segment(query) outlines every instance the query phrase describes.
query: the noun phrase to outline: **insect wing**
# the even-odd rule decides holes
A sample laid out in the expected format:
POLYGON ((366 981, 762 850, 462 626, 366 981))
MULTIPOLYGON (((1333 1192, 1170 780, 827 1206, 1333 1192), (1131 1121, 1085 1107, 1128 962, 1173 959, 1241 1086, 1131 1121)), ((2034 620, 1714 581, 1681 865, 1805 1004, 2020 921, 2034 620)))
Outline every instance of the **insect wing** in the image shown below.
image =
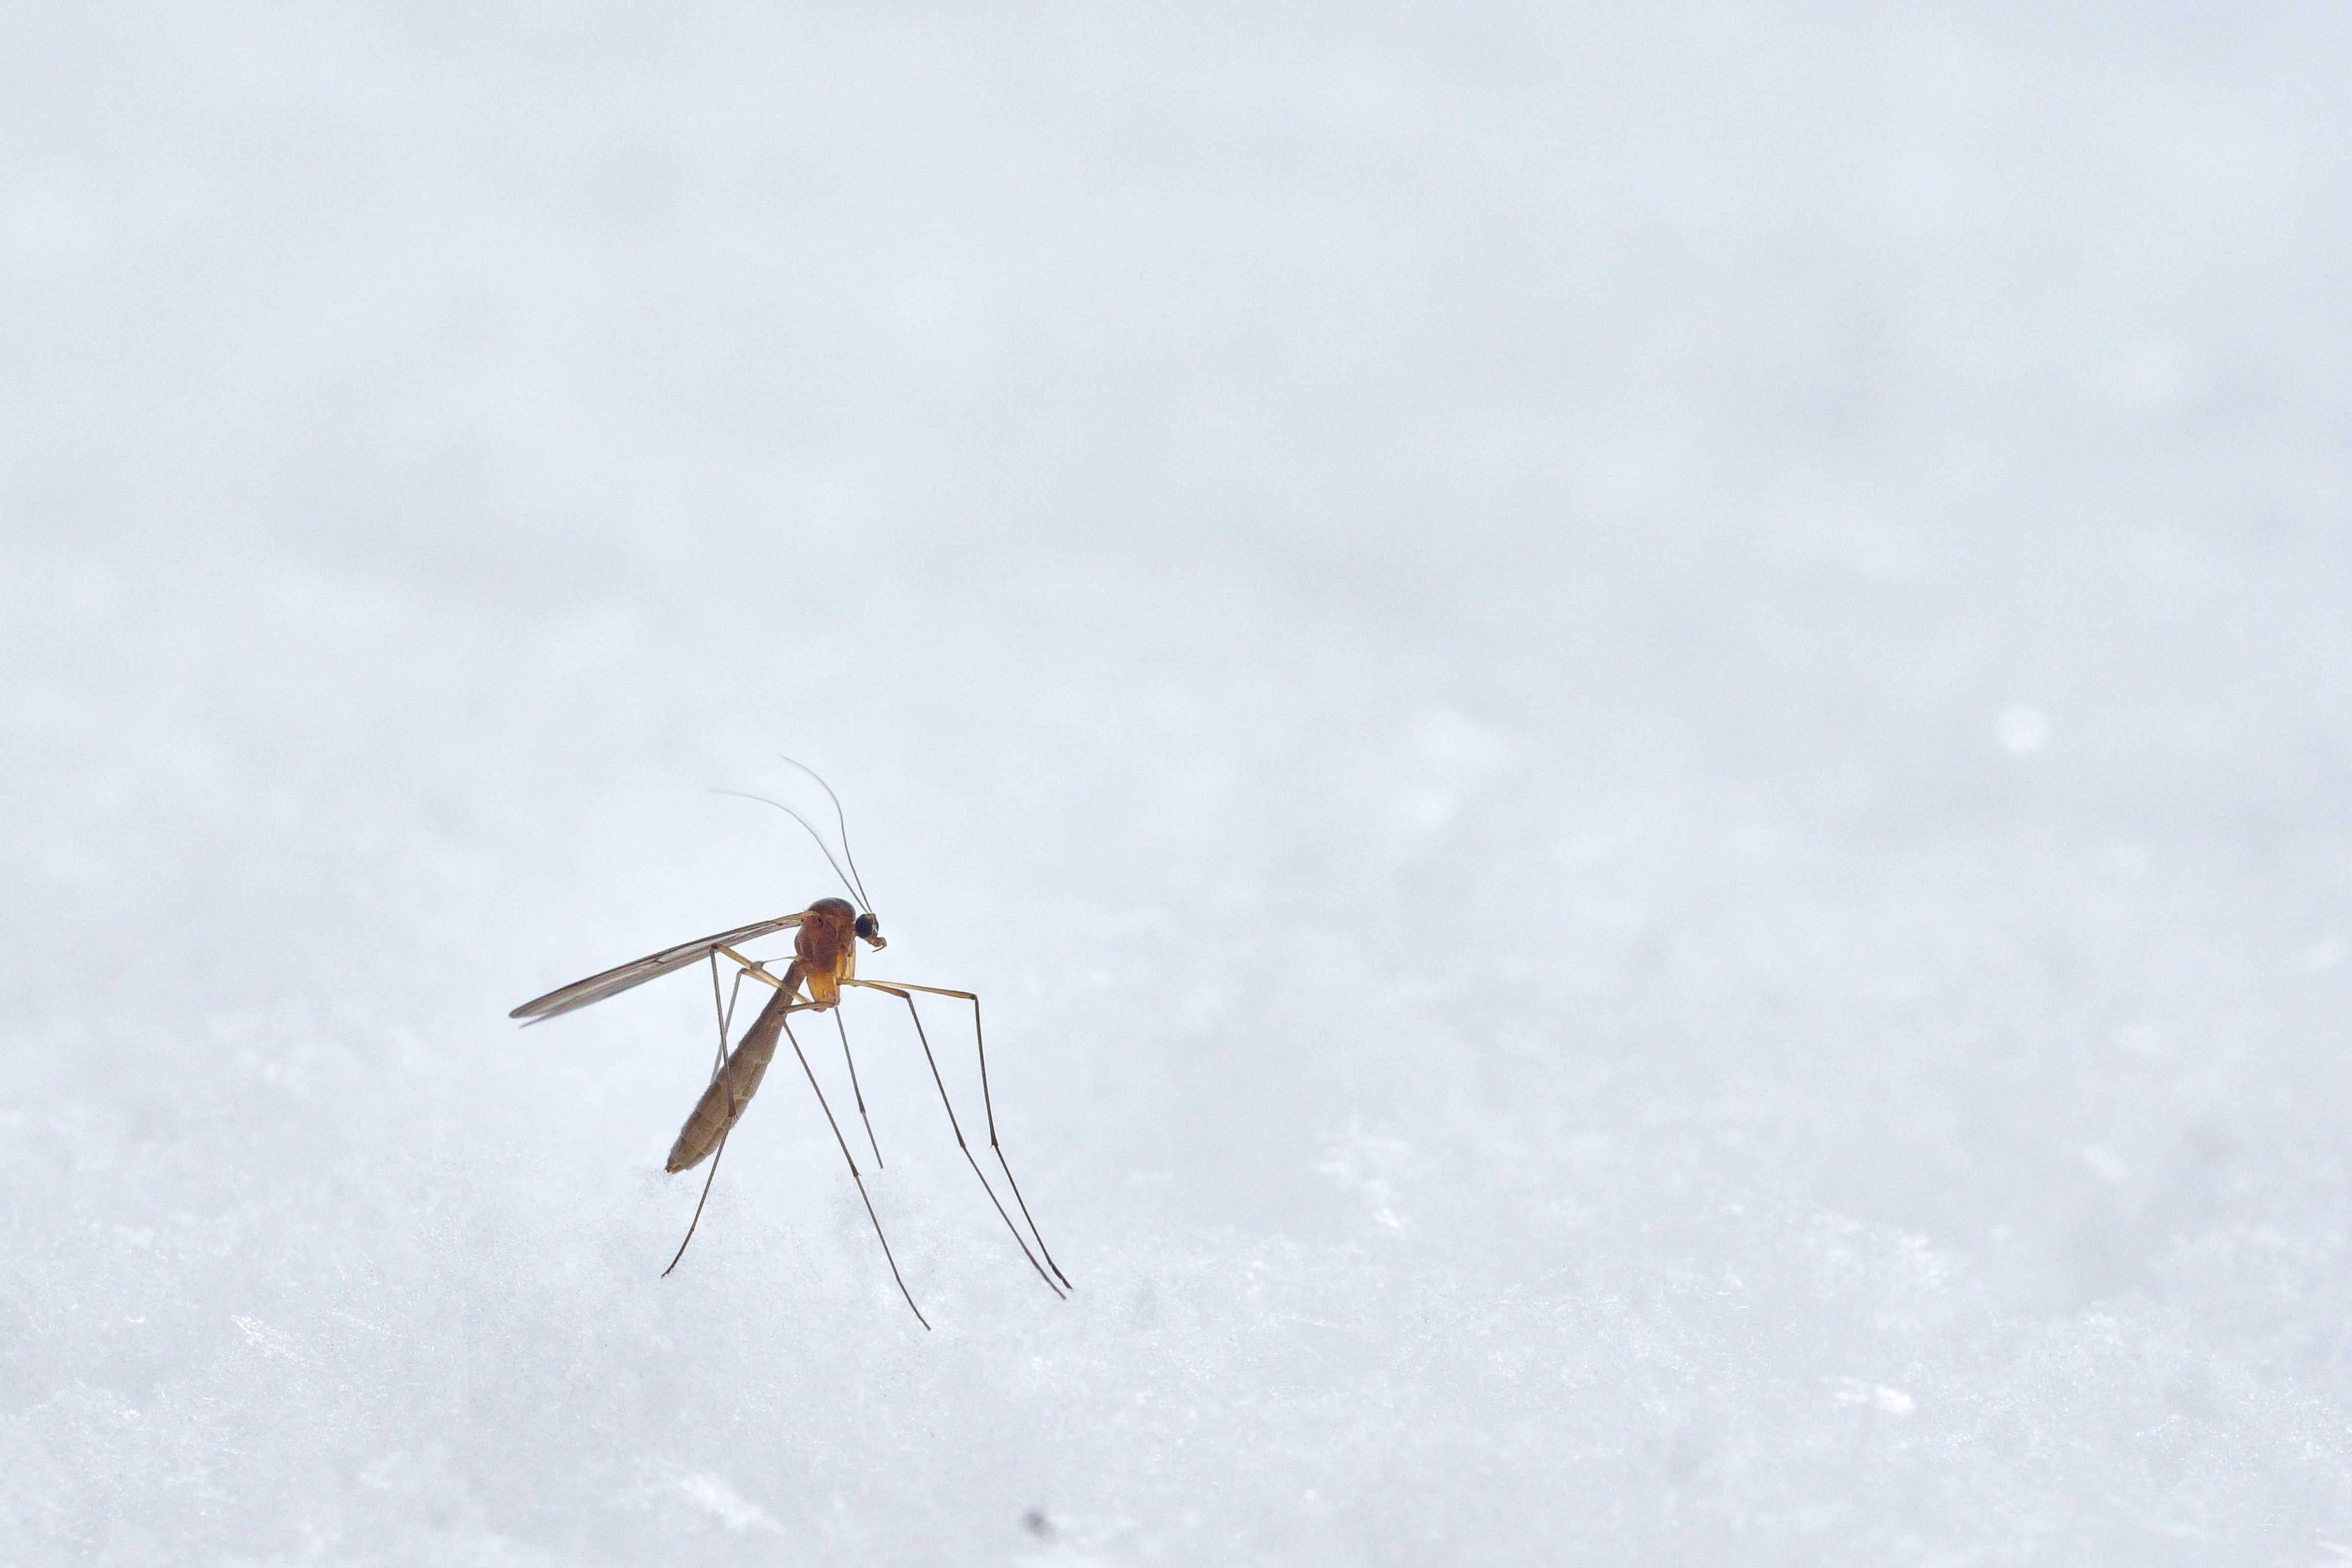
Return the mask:
POLYGON ((748 942, 799 924, 804 916, 795 913, 729 931, 667 949, 572 984, 513 1009, 509 1016, 530 1022, 541 1021, 597 1002, 704 959, 717 947, 748 942))

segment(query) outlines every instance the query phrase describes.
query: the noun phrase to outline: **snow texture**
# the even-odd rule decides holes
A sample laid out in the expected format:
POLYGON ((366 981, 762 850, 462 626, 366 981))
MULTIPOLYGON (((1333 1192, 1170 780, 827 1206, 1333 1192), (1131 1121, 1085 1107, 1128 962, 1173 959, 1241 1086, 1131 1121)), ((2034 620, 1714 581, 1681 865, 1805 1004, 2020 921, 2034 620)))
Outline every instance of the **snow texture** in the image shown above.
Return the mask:
MULTIPOLYGON (((19 5, 0 24, 0 1563, 17 1564, 2326 1563, 2352 1556, 2352 1206, 2343 1059, 2352 994, 2352 27, 2341 5, 1109 7, 19 5), (786 1057, 730 1143, 694 1248, 662 1279, 698 1187, 659 1163, 710 1066, 710 997, 698 970, 526 1031, 506 1009, 587 972, 838 890, 793 824, 715 785, 823 805, 779 752, 830 773, 892 945, 866 972, 985 994, 996 1118, 1044 1236, 1078 1287, 1059 1303, 1024 1265, 961 1159, 904 1017, 871 995, 847 1012, 883 1156, 872 1194, 933 1333, 898 1301, 830 1133, 786 1057)), ((950 1002, 924 1010, 967 1129, 982 1126, 968 1038, 950 1002)), ((846 1117, 839 1049, 824 1023, 800 1035, 846 1117)))

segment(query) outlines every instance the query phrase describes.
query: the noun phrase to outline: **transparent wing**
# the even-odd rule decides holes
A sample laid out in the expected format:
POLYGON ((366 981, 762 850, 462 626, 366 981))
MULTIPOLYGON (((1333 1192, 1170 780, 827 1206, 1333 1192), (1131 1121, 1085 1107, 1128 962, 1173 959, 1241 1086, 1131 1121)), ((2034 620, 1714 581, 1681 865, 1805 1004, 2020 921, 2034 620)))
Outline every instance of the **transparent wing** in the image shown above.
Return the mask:
POLYGON ((801 923, 803 913, 793 913, 684 943, 573 983, 513 1009, 509 1016, 532 1022, 541 1021, 607 998, 685 966, 699 962, 719 946, 745 942, 801 923))

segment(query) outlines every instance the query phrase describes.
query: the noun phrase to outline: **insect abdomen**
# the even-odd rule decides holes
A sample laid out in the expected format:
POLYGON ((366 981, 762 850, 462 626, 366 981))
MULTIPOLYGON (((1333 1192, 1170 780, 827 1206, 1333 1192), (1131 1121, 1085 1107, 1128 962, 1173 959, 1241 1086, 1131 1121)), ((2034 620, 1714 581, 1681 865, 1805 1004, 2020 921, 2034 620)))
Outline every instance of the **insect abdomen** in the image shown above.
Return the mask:
POLYGON ((689 1169, 709 1156, 753 1098, 774 1054, 787 1009, 794 1000, 799 964, 787 973, 787 984, 776 991, 740 1041, 732 1050, 687 1120, 667 1160, 667 1170, 672 1173, 689 1169))

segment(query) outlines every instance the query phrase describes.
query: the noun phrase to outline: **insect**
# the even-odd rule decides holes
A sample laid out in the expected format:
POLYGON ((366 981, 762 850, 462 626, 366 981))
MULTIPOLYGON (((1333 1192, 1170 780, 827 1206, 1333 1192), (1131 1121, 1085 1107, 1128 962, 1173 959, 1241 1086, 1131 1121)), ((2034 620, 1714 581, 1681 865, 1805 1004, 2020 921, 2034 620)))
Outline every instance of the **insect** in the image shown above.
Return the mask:
POLYGON ((846 871, 814 826, 792 807, 760 795, 744 795, 785 811, 807 829, 856 902, 835 897, 819 898, 804 910, 685 942, 573 983, 514 1008, 509 1016, 531 1025, 576 1010, 698 963, 709 963, 718 1028, 718 1046, 711 1079, 677 1136, 666 1163, 672 1174, 711 1161, 688 1232, 663 1276, 676 1268, 693 1235, 728 1139, 761 1085, 781 1038, 790 1044, 849 1168, 895 1281, 919 1322, 929 1328, 898 1269, 855 1157, 789 1021, 794 1013, 830 1012, 836 1025, 856 1101, 878 1170, 883 1163, 863 1098, 840 1009, 845 988, 861 988, 897 997, 906 1005, 960 1150, 1029 1263, 1057 1298, 1072 1287, 1043 1241, 1003 1153, 992 1114, 979 997, 971 992, 857 977, 857 943, 879 951, 887 946, 849 850, 845 815, 830 785, 804 764, 784 758, 823 786, 834 804, 846 871), (914 993, 970 1002, 990 1148, 1029 1234, 1015 1223, 967 1142, 915 1003, 914 993), (731 1049, 727 1045, 737 995, 747 977, 772 988, 768 1001, 731 1049), (793 958, 781 976, 739 950, 787 929, 794 931, 793 958), (736 966, 733 986, 720 1002, 719 960, 736 966))

